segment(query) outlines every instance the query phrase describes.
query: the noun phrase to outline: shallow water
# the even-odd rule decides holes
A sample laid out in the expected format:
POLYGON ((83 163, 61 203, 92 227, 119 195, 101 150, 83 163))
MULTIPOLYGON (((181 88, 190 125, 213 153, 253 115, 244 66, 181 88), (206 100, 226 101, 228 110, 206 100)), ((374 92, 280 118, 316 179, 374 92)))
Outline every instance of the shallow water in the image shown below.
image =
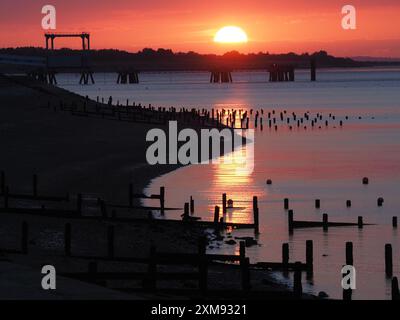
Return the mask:
MULTIPOLYGON (((304 280, 305 289, 310 292, 326 291, 333 298, 342 298, 340 269, 345 262, 345 241, 352 241, 354 246, 354 262, 357 272, 357 288, 353 293, 353 298, 390 299, 390 281, 384 275, 384 245, 391 242, 393 249, 394 275, 400 275, 400 252, 399 231, 391 226, 392 215, 399 216, 400 202, 398 195, 400 175, 400 69, 364 69, 319 71, 317 83, 308 82, 308 71, 296 72, 296 83, 266 83, 267 74, 262 72, 233 72, 234 84, 208 84, 208 73, 140 73, 141 84, 137 85, 115 85, 116 74, 95 74, 96 84, 92 86, 78 86, 78 75, 59 75, 58 80, 63 87, 94 98, 112 96, 124 104, 128 101, 157 106, 212 108, 263 109, 265 122, 267 112, 275 109, 278 113, 286 109, 288 115, 293 112, 299 115, 307 111, 314 115, 319 113, 330 122, 327 128, 323 124, 313 127, 288 129, 288 125, 279 123, 278 131, 268 128, 266 121, 263 130, 255 129, 254 171, 249 174, 237 174, 234 164, 195 165, 182 168, 154 180, 146 192, 156 193, 162 184, 166 187, 166 205, 170 207, 182 207, 192 194, 195 201, 195 215, 212 221, 214 205, 221 205, 221 196, 225 191, 236 207, 227 212, 226 221, 252 222, 252 196, 258 196, 260 212, 260 226, 259 245, 246 249, 251 261, 281 261, 281 244, 288 241, 290 249, 290 261, 305 260, 305 240, 314 240, 314 274, 312 279, 304 280), (330 221, 356 221, 358 216, 364 216, 364 222, 377 224, 359 229, 355 227, 330 228, 327 233, 320 229, 296 229, 290 237, 287 228, 287 212, 283 207, 283 198, 290 198, 290 208, 294 210, 296 220, 321 220, 323 213, 328 213, 330 221), (379 196, 385 199, 383 207, 378 207, 376 201, 379 196), (369 176, 370 184, 364 186, 361 182, 363 176, 369 176), (315 209, 313 201, 321 198, 321 209, 315 209), (352 199, 352 207, 347 209, 345 202, 352 199), (272 179, 273 185, 265 185, 268 178, 272 179), (343 127, 338 126, 340 119, 344 121, 343 127), (336 116, 335 120, 329 117, 330 113, 336 116)), ((221 244, 208 248, 210 252, 234 253, 239 247, 221 244)), ((252 230, 233 231, 233 236, 254 235, 252 230)), ((166 213, 166 218, 179 218, 181 211, 166 213)), ((291 279, 277 272, 276 277, 289 283, 291 279)), ((250 123, 255 122, 253 113, 250 123)))

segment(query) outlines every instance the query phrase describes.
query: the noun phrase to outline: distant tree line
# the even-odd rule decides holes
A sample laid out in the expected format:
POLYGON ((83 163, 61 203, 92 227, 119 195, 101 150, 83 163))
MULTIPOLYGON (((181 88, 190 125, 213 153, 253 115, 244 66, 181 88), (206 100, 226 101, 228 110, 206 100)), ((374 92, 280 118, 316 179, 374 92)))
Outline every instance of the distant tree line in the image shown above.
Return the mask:
MULTIPOLYGON (((105 71, 119 69, 135 69, 141 71, 188 71, 222 69, 237 70, 265 69, 272 64, 290 64, 294 65, 298 68, 308 68, 310 64, 311 59, 315 59, 318 67, 358 67, 375 65, 378 63, 362 61, 356 61, 349 58, 341 58, 330 55, 325 51, 321 51, 310 54, 309 53, 297 54, 292 52, 284 54, 272 54, 265 52, 242 54, 236 51, 231 51, 222 55, 210 54, 201 54, 191 51, 185 53, 181 52, 174 52, 169 49, 161 49, 155 50, 150 48, 146 48, 135 53, 113 49, 106 49, 85 51, 63 48, 52 51, 47 51, 43 48, 33 47, 19 47, 17 48, 4 48, 0 49, 0 54, 7 54, 46 57, 49 54, 62 56, 85 55, 90 64, 93 69, 105 71)), ((381 62, 380 65, 385 64, 381 62)))

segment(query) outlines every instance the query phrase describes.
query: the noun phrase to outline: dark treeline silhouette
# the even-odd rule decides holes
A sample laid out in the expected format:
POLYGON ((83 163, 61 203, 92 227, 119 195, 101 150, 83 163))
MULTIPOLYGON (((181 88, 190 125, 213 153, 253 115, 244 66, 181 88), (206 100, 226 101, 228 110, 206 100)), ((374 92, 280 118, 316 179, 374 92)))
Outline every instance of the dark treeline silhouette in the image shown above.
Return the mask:
MULTIPOLYGON (((307 53, 300 54, 290 53, 282 54, 256 53, 242 54, 236 51, 228 52, 222 55, 210 54, 200 54, 190 51, 186 53, 180 52, 174 52, 169 49, 159 49, 157 50, 146 48, 136 53, 112 49, 106 49, 85 51, 83 54, 88 56, 91 67, 95 70, 99 70, 103 71, 128 68, 143 71, 188 71, 221 69, 240 70, 265 69, 270 65, 274 63, 283 64, 292 64, 299 68, 308 68, 310 65, 310 60, 314 58, 317 62, 317 67, 356 67, 391 64, 390 63, 378 62, 355 61, 349 58, 334 57, 323 51, 316 52, 311 54, 307 53)), ((83 51, 64 48, 52 51, 47 51, 43 48, 33 47, 20 47, 18 48, 6 48, 0 49, 0 54, 7 54, 46 57, 47 54, 65 56, 81 55, 83 51)))

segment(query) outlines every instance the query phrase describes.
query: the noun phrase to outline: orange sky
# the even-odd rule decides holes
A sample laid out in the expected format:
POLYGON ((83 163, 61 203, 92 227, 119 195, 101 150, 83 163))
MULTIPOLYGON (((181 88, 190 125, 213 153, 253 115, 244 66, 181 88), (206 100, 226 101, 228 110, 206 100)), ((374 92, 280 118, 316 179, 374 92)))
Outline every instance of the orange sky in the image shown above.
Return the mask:
MULTIPOLYGON (((400 57, 400 0, 356 0, 352 1, 324 0, 296 0, 286 1, 250 0, 246 1, 224 0, 215 1, 161 0, 134 1, 128 0, 45 1, 31 0, 2 0, 0 14, 0 47, 33 45, 44 46, 43 30, 41 28, 41 7, 46 4, 53 4, 57 10, 57 31, 89 31, 92 37, 92 48, 117 48, 135 52, 145 47, 160 48, 170 48, 176 51, 187 51, 191 50, 203 53, 221 53, 231 50, 237 50, 241 52, 256 52, 260 51, 279 52, 293 51, 299 53, 323 49, 335 55, 346 56, 366 55, 371 56, 400 57), (212 40, 216 31, 225 25, 237 25, 245 30, 249 38, 248 44, 215 44, 212 40), (353 4, 357 10, 357 30, 342 30, 341 25, 341 7, 346 4, 353 4)), ((79 47, 79 40, 56 41, 56 46, 79 47)))

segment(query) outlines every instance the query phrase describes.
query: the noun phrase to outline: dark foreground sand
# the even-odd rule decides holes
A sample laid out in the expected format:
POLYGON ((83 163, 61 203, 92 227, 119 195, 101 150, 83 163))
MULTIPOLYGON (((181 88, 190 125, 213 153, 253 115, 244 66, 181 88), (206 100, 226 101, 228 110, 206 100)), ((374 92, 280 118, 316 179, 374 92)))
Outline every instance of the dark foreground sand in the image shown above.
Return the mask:
MULTIPOLYGON (((61 100, 67 105, 73 101, 80 103, 85 99, 61 89, 35 83, 22 78, 8 79, 0 76, 0 170, 6 171, 6 181, 12 193, 32 193, 32 173, 39 174, 39 194, 61 195, 81 193, 103 198, 116 203, 127 203, 129 183, 134 183, 135 191, 140 193, 151 179, 176 168, 176 166, 149 166, 145 158, 146 143, 145 138, 146 132, 155 125, 122 122, 88 117, 76 117, 64 112, 54 111, 53 106, 58 106, 61 100)), ((173 294, 123 293, 93 285, 80 284, 74 280, 63 279, 57 293, 43 293, 40 287, 40 267, 44 264, 53 264, 59 272, 86 271, 89 260, 63 257, 63 232, 65 223, 70 222, 72 226, 72 252, 77 255, 96 256, 106 255, 106 231, 109 223, 100 220, 92 221, 4 213, 0 219, 0 249, 18 249, 20 245, 20 230, 22 220, 29 223, 29 255, 3 253, 0 257, 0 299, 89 299, 172 298, 173 294)), ((142 221, 115 223, 115 256, 147 257, 150 243, 154 243, 160 252, 196 252, 198 238, 205 232, 201 228, 184 225, 168 225, 163 223, 142 221)), ((230 290, 240 288, 240 271, 236 266, 214 265, 209 268, 210 289, 227 290, 220 298, 230 298, 230 290)), ((251 271, 252 286, 270 297, 279 297, 286 289, 271 282, 268 271, 251 271)), ((99 264, 99 269, 105 271, 145 271, 147 266, 130 263, 104 262, 99 264)), ((190 281, 178 281, 174 284, 165 284, 165 288, 194 288, 197 284, 190 281)), ((109 285, 113 288, 129 288, 131 283, 121 282, 109 285)), ((28 205, 25 201, 11 200, 10 207, 28 205)), ((130 214, 146 217, 148 212, 138 210, 130 214)), ((190 267, 181 267, 183 271, 190 271, 190 267)), ((168 206, 168 188, 166 196, 168 206)))

